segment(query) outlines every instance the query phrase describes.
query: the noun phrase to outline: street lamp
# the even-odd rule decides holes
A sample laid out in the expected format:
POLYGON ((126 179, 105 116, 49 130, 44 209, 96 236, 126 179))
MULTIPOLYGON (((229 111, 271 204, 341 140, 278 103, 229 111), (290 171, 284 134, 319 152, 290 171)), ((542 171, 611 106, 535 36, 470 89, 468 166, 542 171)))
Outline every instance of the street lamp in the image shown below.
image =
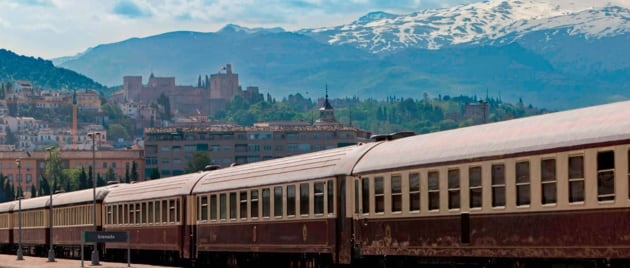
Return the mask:
POLYGON ((52 160, 52 152, 55 148, 54 145, 53 147, 49 147, 45 150, 49 152, 49 156, 48 163, 50 172, 49 176, 50 204, 50 214, 49 218, 50 224, 50 229, 49 233, 50 237, 49 239, 50 241, 50 246, 48 254, 48 262, 55 262, 55 257, 53 246, 53 192, 54 194, 53 183, 52 160))
MULTIPOLYGON (((93 199, 93 216, 94 232, 97 232, 96 213, 96 164, 95 149, 96 139, 101 137, 101 132, 91 132, 93 133, 88 133, 88 137, 92 140, 92 158, 93 162, 92 169, 93 199)), ((97 247, 97 242, 94 242, 94 246, 91 257, 91 261, 92 265, 99 265, 99 253, 97 247)))
POLYGON ((22 243, 22 223, 21 202, 22 197, 21 176, 21 159, 19 158, 15 160, 18 170, 18 175, 17 179, 18 183, 18 195, 17 197, 19 206, 18 207, 18 243, 17 256, 17 260, 23 260, 22 243))

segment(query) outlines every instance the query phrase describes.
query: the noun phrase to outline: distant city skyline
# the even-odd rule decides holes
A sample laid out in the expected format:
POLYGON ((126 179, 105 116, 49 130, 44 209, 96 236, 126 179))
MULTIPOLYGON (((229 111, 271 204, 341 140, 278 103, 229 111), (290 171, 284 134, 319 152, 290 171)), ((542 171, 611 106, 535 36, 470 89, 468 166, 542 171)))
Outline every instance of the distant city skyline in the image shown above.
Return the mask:
POLYGON ((229 23, 251 28, 258 27, 268 28, 281 27, 289 31, 307 28, 315 28, 347 24, 372 11, 382 11, 398 14, 407 14, 417 11, 478 2, 482 0, 403 0, 399 1, 379 0, 268 0, 161 0, 157 1, 143 0, 121 0, 111 1, 89 0, 84 1, 64 0, 1 0, 0 5, 0 48, 7 49, 24 56, 40 57, 46 59, 75 55, 100 44, 114 43, 135 37, 145 37, 173 31, 216 32, 229 23))

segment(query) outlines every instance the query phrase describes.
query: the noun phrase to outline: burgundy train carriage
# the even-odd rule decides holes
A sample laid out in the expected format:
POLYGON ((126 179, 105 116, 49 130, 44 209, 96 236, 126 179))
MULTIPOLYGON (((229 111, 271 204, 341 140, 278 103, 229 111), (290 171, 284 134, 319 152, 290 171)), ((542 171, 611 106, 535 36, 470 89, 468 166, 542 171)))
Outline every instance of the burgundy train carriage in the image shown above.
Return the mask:
MULTIPOLYGON (((57 253, 69 257, 80 257, 80 248, 84 232, 94 231, 94 205, 96 205, 96 228, 99 232, 102 228, 102 206, 104 198, 110 191, 119 187, 124 187, 126 184, 116 184, 96 188, 95 191, 91 188, 77 191, 53 194, 53 240, 57 253)), ((92 251, 93 245, 89 243, 85 243, 84 248, 84 255, 92 251)), ((45 218, 46 226, 48 228, 49 216, 48 211, 45 218)), ((48 200, 50 196, 46 196, 45 199, 48 200)), ((47 205, 47 211, 51 208, 47 205)), ((46 237, 49 238, 48 231, 46 237)))
POLYGON ((34 197, 36 198, 22 199, 21 202, 21 207, 17 201, 12 213, 14 226, 13 231, 14 243, 18 245, 20 238, 20 214, 21 216, 21 241, 25 255, 32 254, 38 255, 44 252, 49 240, 48 238, 49 226, 46 215, 49 215, 47 209, 48 197, 34 197))
POLYGON ((196 256, 199 262, 205 265, 239 265, 263 263, 304 267, 317 264, 351 263, 351 215, 345 205, 346 193, 345 176, 348 175, 356 159, 376 143, 351 146, 231 167, 213 171, 199 181, 193 190, 194 200, 196 205, 191 214, 196 223, 196 256))
MULTIPOLYGON (((132 259, 143 263, 175 264, 179 265, 181 261, 190 259, 190 238, 192 226, 188 222, 186 216, 186 208, 189 195, 193 186, 205 173, 193 173, 183 175, 142 182, 126 185, 111 191, 104 201, 105 210, 104 214, 105 220, 103 228, 105 231, 130 232, 130 246, 132 253, 132 259)), ((106 243, 105 248, 108 258, 125 259, 127 255, 128 243, 106 243)))
POLYGON ((615 103, 416 136, 385 142, 369 151, 357 164, 353 171, 355 190, 354 211, 355 249, 364 260, 386 262, 453 260, 456 256, 465 260, 516 265, 529 262, 535 264, 576 263, 577 267, 600 263, 606 264, 628 262, 630 256, 630 203, 628 163, 630 159, 630 102, 615 103))
POLYGON ((14 242, 13 233, 13 227, 14 225, 12 221, 12 214, 14 209, 17 205, 17 202, 5 202, 0 204, 0 252, 7 252, 12 246, 14 242))

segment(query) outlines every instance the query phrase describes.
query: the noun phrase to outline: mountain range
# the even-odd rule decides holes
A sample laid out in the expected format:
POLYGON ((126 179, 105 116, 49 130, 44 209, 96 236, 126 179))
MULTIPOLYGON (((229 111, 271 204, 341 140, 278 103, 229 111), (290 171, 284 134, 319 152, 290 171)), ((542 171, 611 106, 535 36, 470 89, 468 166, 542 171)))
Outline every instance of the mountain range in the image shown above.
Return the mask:
POLYGON ((434 97, 441 95, 489 95, 513 102, 518 100, 547 108, 562 109, 597 104, 630 98, 630 54, 627 47, 630 42, 630 8, 627 1, 515 0, 491 0, 482 2, 440 9, 423 10, 409 14, 398 15, 381 12, 372 12, 346 25, 300 30, 291 32, 278 28, 247 28, 230 24, 216 32, 179 31, 96 46, 80 54, 53 60, 55 65, 81 73, 107 86, 120 86, 124 75, 143 75, 146 79, 152 73, 157 76, 174 76, 179 85, 196 85, 198 77, 218 72, 221 66, 230 63, 244 86, 259 86, 261 90, 278 97, 296 93, 308 93, 314 98, 323 96, 326 84, 332 97, 384 98, 388 96, 421 98, 427 94, 434 97))

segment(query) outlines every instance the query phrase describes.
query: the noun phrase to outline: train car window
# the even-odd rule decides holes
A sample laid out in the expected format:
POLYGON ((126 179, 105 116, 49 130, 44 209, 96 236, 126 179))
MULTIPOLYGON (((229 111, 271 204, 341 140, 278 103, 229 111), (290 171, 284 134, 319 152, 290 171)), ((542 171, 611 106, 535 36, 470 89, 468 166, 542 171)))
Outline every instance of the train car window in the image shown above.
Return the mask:
POLYGON ((584 169, 584 165, 583 156, 570 156, 568 160, 569 180, 569 202, 583 202, 585 199, 585 188, 584 169))
POLYGON ((470 200, 469 202, 470 208, 482 208, 482 168, 479 166, 475 167, 469 167, 469 180, 470 200))
POLYGON ((402 210, 402 191, 401 176, 399 175, 393 175, 391 178, 391 211, 394 212, 401 212, 402 210))
POLYGON ((428 174, 428 184, 429 206, 429 210, 439 210, 440 206, 439 189, 439 172, 437 171, 430 171, 428 174))
POLYGON ((199 217, 198 219, 203 221, 208 220, 208 196, 204 196, 206 195, 200 197, 199 205, 200 203, 199 210, 199 217))
POLYGON ((334 214, 334 200, 335 202, 334 195, 335 197, 334 185, 333 180, 328 180, 326 186, 327 184, 327 212, 330 216, 330 214, 334 214))
POLYGON ((161 201, 156 201, 155 204, 155 223, 158 224, 161 222, 161 201))
POLYGON ((375 203, 374 207, 375 213, 383 213, 384 211, 385 204, 384 195, 384 181, 383 177, 374 177, 374 203, 375 203))
POLYGON ((360 198, 359 193, 359 182, 358 180, 354 180, 354 204, 355 214, 357 214, 360 212, 359 209, 359 202, 360 198))
POLYGON ((412 211, 420 211, 420 184, 419 173, 411 173, 408 178, 409 180, 409 210, 412 211))
POLYGON ((556 203, 556 191, 557 193, 556 184, 556 159, 544 159, 541 163, 541 172, 542 194, 542 201, 541 199, 542 204, 547 204, 556 203))
POLYGON ((516 202, 518 206, 528 205, 531 203, 530 180, 530 165, 529 161, 522 161, 516 163, 515 169, 516 185, 516 202))
POLYGON ((140 214, 142 217, 142 223, 147 223, 147 204, 146 202, 142 202, 142 207, 140 213, 140 214))
POLYGON ((227 218, 227 202, 226 198, 227 198, 225 193, 223 193, 219 195, 219 217, 222 221, 223 220, 227 218))
POLYGON ((448 172, 448 209, 459 209, 461 204, 460 197, 460 174, 459 169, 449 169, 448 172))
POLYGON ((142 207, 144 204, 145 203, 140 204, 139 202, 137 205, 136 203, 136 223, 138 224, 145 223, 143 219, 144 219, 145 215, 144 217, 145 214, 141 213, 145 210, 142 209, 142 207))
POLYGON ((118 224, 124 224, 124 216, 123 205, 120 204, 116 207, 118 207, 118 224))
POLYGON ((237 215, 237 209, 236 192, 230 192, 229 195, 229 209, 230 219, 236 219, 237 215))
POLYGON ((614 184, 614 171, 615 167, 614 162, 614 151, 606 151, 604 152, 599 152, 597 156, 597 163, 598 185, 598 201, 606 201, 615 199, 614 184))
POLYGON ((106 223, 108 224, 112 224, 113 219, 113 215, 112 208, 111 206, 107 206, 106 210, 107 212, 107 218, 106 223))
POLYGON ((212 194, 210 197, 210 219, 213 220, 217 220, 217 196, 216 194, 212 194))
POLYGON ((255 219, 258 218, 259 211, 258 192, 259 194, 258 190, 251 190, 250 193, 251 200, 250 201, 250 217, 255 219))
POLYGON ((162 200, 162 206, 161 204, 162 211, 161 209, 161 214, 162 220, 161 218, 162 223, 167 223, 168 221, 168 201, 166 200, 162 200))
POLYGON ((300 185, 300 215, 306 216, 309 215, 310 211, 310 206, 309 195, 310 197, 309 184, 307 183, 303 183, 301 184, 300 185))
POLYGON ((109 224, 118 224, 118 207, 117 205, 114 205, 110 206, 112 209, 112 222, 109 224))
POLYGON ((247 203, 248 205, 247 191, 242 191, 238 194, 240 195, 239 201, 240 205, 240 213, 239 218, 242 219, 247 219, 247 203))
POLYGON ((136 224, 140 224, 141 223, 140 204, 137 203, 131 206, 134 208, 134 213, 135 219, 134 223, 136 224))
POLYGON ((128 204, 128 210, 129 224, 134 224, 135 222, 135 213, 134 204, 128 204))
POLYGON ((361 190, 362 196, 362 214, 366 214, 370 213, 370 197, 369 182, 369 178, 363 178, 362 181, 362 192, 361 190))
POLYGON ((504 164, 493 164, 492 167, 491 182, 492 180, 492 203, 493 207, 498 207, 505 206, 505 169, 504 164))
POLYGON ((286 185, 287 199, 287 216, 295 216, 296 214, 296 194, 295 185, 288 185, 287 187, 286 185))
POLYGON ((124 219, 124 224, 130 224, 131 219, 129 215, 130 212, 129 208, 129 204, 123 204, 123 208, 124 212, 123 213, 125 218, 124 219))
POLYGON ((262 189, 262 217, 270 217, 270 190, 269 188, 266 188, 262 189))
POLYGON ((170 222, 179 222, 179 215, 178 210, 179 204, 179 200, 170 200, 169 212, 169 216, 170 222))
POLYGON ((147 215, 147 220, 149 224, 153 224, 154 222, 154 202, 150 201, 152 202, 148 202, 147 215))
POLYGON ((283 213, 283 194, 282 187, 277 185, 274 189, 274 215, 276 217, 281 217, 283 213))
POLYGON ((313 184, 314 198, 313 196, 314 204, 314 214, 319 215, 323 214, 324 212, 324 183, 322 182, 316 182, 313 184))

